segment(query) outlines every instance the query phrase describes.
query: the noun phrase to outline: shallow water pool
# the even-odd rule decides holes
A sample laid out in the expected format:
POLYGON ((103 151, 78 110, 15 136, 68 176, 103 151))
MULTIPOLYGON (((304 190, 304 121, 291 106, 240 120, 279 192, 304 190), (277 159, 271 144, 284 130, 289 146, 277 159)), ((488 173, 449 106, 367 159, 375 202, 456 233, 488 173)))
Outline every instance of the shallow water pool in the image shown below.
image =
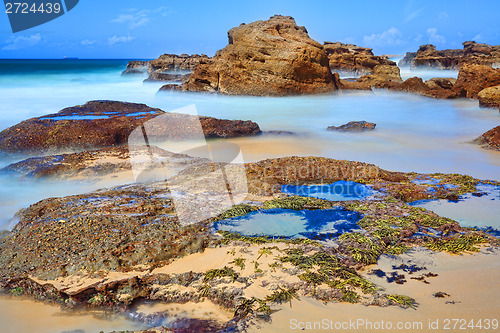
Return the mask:
POLYGON ((224 220, 215 223, 213 227, 217 230, 222 230, 239 233, 246 236, 266 236, 290 238, 295 238, 299 237, 313 239, 320 239, 322 240, 337 237, 343 233, 355 229, 359 229, 357 222, 362 218, 361 214, 339 207, 334 209, 318 210, 308 210, 274 209, 261 210, 249 213, 247 215, 224 220))

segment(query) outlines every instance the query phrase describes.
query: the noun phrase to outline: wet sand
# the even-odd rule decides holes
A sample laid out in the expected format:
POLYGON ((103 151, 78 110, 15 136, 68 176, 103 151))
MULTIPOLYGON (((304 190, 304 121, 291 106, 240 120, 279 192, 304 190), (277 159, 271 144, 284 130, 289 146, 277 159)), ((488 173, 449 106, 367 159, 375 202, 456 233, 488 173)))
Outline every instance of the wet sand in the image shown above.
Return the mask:
MULTIPOLYGON (((457 329, 463 322, 453 329, 454 322, 450 322, 448 331, 445 329, 446 319, 465 319, 467 331, 479 332, 498 331, 493 329, 485 330, 477 327, 473 329, 468 327, 471 320, 477 323, 480 318, 484 324, 486 319, 500 320, 500 299, 498 295, 500 288, 500 254, 498 250, 494 253, 483 250, 480 254, 451 255, 444 253, 437 253, 426 250, 419 250, 397 257, 382 256, 378 264, 365 268, 363 275, 378 285, 386 289, 386 293, 406 295, 415 298, 419 305, 416 310, 399 308, 395 306, 381 307, 342 303, 330 303, 326 305, 319 301, 302 297, 300 301, 292 301, 292 306, 281 306, 279 311, 272 315, 272 323, 262 323, 257 327, 253 327, 251 331, 278 332, 302 331, 301 327, 306 327, 305 331, 376 332, 397 331, 418 332, 465 331, 457 329), (429 271, 440 276, 427 279, 430 284, 410 279, 411 275, 405 274, 408 282, 403 285, 388 283, 385 279, 366 274, 370 269, 379 268, 385 271, 392 271, 392 265, 399 265, 403 262, 426 266, 429 271), (332 329, 328 326, 314 328, 314 321, 324 324, 323 320, 330 324, 361 320, 357 329, 332 329), (439 291, 447 293, 449 297, 437 298, 432 295, 439 291), (410 329, 396 329, 398 323, 409 325, 410 329), (385 329, 375 329, 383 320, 385 324, 385 329), (392 326, 392 330, 387 327, 389 322, 392 326), (434 329, 437 320, 438 329, 434 329), (430 322, 434 325, 429 329, 430 322), (311 328, 307 329, 308 322, 311 328)), ((420 276, 419 271, 412 276, 420 276)))
POLYGON ((107 319, 100 319, 93 316, 91 312, 84 312, 78 313, 62 311, 59 307, 21 298, 14 298, 6 296, 0 296, 0 332, 5 333, 58 333, 62 332, 87 333, 94 333, 125 330, 136 330, 146 328, 138 323, 126 319, 122 317, 114 317, 107 319))

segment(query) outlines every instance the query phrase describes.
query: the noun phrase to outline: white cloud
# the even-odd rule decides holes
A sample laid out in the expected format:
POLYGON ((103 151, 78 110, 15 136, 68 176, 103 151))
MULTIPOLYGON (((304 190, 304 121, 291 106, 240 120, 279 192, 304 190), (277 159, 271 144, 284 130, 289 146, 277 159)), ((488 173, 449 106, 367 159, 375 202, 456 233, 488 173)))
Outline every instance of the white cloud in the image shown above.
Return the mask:
POLYGON ((94 45, 97 41, 95 40, 91 40, 85 39, 86 40, 82 40, 80 43, 81 45, 86 46, 90 46, 94 45))
POLYGON ((483 41, 483 36, 480 34, 478 34, 472 38, 472 40, 478 42, 483 41))
POLYGON ((136 38, 129 35, 127 36, 121 36, 119 37, 115 35, 109 38, 108 39, 108 45, 111 46, 118 43, 127 43, 132 41, 132 40, 136 38))
POLYGON ((121 14, 116 18, 110 21, 113 23, 123 23, 128 24, 129 28, 132 29, 145 25, 150 22, 151 19, 148 16, 148 12, 150 11, 143 10, 130 14, 121 14))
POLYGON ((364 36, 363 39, 364 45, 371 47, 391 45, 399 45, 403 43, 402 37, 402 33, 396 28, 393 27, 379 34, 373 34, 368 36, 364 36))
POLYGON ((4 50, 16 50, 24 48, 31 47, 39 43, 42 39, 41 35, 39 33, 35 34, 28 37, 22 36, 11 37, 6 41, 7 45, 6 45, 1 49, 4 50))
POLYGON ((426 8, 424 7, 420 7, 420 2, 416 0, 409 0, 406 4, 404 10, 404 14, 405 18, 404 22, 407 23, 420 16, 424 10, 426 8))
POLYGON ((422 34, 418 34, 413 40, 418 43, 421 42, 421 41, 423 37, 423 36, 422 34))
POLYGON ((171 13, 167 7, 162 7, 152 10, 147 9, 141 10, 134 8, 127 9, 123 10, 128 14, 121 14, 116 18, 109 22, 116 23, 121 23, 128 24, 130 29, 134 29, 138 27, 143 26, 154 20, 154 16, 158 15, 165 16, 169 15, 171 13))
POLYGON ((446 43, 446 39, 444 36, 437 34, 437 29, 435 28, 428 28, 427 30, 427 34, 429 43, 434 44, 442 44, 446 43))

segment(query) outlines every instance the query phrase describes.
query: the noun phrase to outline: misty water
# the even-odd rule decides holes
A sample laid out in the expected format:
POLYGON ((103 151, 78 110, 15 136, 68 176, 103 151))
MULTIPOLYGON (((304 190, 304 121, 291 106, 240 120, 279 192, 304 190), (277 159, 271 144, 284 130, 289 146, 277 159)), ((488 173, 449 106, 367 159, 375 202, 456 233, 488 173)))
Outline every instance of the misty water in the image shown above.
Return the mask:
MULTIPOLYGON (((0 60, 0 130, 29 118, 55 113, 65 107, 83 104, 90 100, 115 100, 142 103, 169 111, 195 104, 198 114, 220 118, 250 120, 257 122, 263 131, 279 130, 293 132, 293 135, 263 135, 225 140, 239 145, 246 161, 256 161, 266 158, 295 155, 304 156, 313 155, 372 163, 386 169, 400 171, 461 173, 484 179, 499 179, 500 154, 469 143, 472 139, 497 125, 500 118, 497 108, 480 108, 476 100, 438 100, 410 94, 378 90, 374 92, 342 92, 329 95, 272 98, 268 97, 229 96, 173 92, 156 93, 163 83, 142 83, 146 75, 120 75, 128 60, 15 60, 0 60), (377 123, 375 131, 359 133, 344 133, 327 131, 326 126, 343 124, 355 120, 364 120, 377 123)), ((45 197, 79 193, 92 189, 92 185, 59 183, 51 184, 44 182, 34 183, 28 191, 25 184, 10 178, 0 180, 0 213, 0 224, 5 226, 16 211, 45 197)), ((19 160, 25 156, 0 157, 0 167, 19 160)), ((419 71, 412 71, 412 75, 420 75, 419 71)))
MULTIPOLYGON (((380 90, 372 92, 341 92, 328 95, 271 98, 267 97, 245 97, 173 92, 156 93, 163 83, 143 83, 145 75, 120 76, 128 60, 72 60, 38 61, 0 60, 0 131, 29 118, 55 113, 66 107, 84 104, 90 100, 115 100, 142 103, 171 112, 194 103, 199 115, 230 119, 251 120, 257 122, 264 133, 255 137, 226 139, 240 147, 246 162, 268 158, 293 155, 304 156, 311 155, 373 163, 385 169, 399 171, 462 173, 482 179, 500 180, 500 153, 484 149, 469 142, 479 135, 498 125, 500 118, 497 108, 479 108, 477 100, 438 100, 410 94, 380 90), (375 131, 359 133, 345 133, 326 131, 327 126, 338 126, 357 119, 377 123, 375 131), (293 132, 293 135, 265 133, 276 130, 293 132)), ((0 179, 0 229, 11 229, 16 222, 14 215, 19 209, 24 208, 44 198, 88 192, 103 186, 85 183, 37 181, 19 179, 3 175, 0 179)), ((466 224, 500 226, 500 221, 482 217, 489 209, 498 209, 499 201, 483 199, 484 206, 465 219, 466 224)), ((436 76, 456 77, 457 72, 419 71, 403 69, 403 78, 422 76, 426 79, 436 76)), ((21 160, 26 156, 4 156, 0 157, 0 167, 21 160)), ((10 320, 2 314, 1 322, 10 320)))

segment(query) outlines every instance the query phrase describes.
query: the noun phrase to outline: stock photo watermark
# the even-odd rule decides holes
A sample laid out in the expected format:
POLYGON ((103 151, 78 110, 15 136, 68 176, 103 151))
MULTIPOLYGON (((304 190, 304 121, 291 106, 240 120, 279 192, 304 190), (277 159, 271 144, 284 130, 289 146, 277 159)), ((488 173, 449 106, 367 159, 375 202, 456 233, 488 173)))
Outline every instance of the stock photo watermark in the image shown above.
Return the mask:
POLYGON ((63 15, 73 9, 79 2, 79 0, 4 0, 5 12, 8 16, 11 28, 13 33, 23 31, 43 24, 53 20, 63 15))

